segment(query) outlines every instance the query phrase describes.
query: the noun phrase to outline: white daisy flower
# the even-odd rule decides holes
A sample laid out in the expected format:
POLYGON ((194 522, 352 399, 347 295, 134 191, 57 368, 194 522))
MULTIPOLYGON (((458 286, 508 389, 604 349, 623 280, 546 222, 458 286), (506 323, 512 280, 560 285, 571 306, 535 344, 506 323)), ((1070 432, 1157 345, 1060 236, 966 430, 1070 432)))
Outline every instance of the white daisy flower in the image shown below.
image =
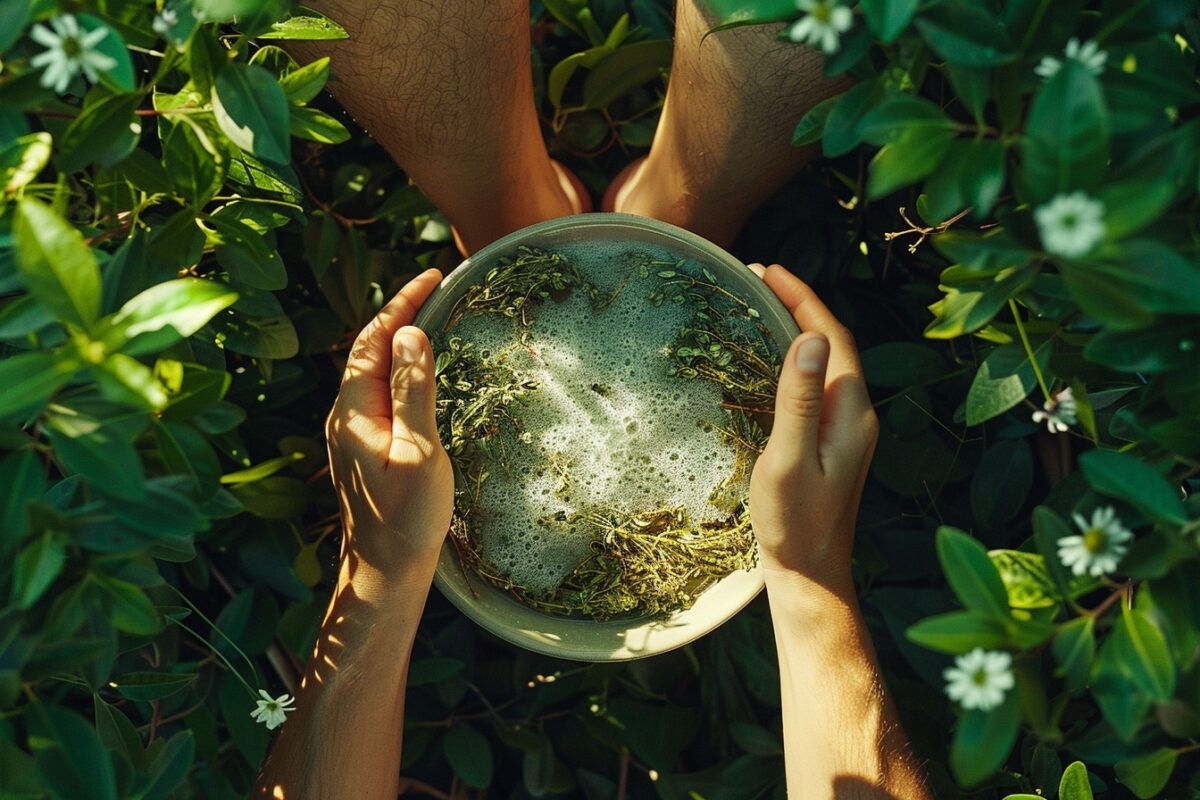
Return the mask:
POLYGON ((1049 400, 1044 403, 1043 410, 1035 411, 1032 416, 1033 423, 1046 422, 1049 432, 1054 434, 1066 432, 1070 426, 1078 423, 1077 412, 1077 406, 1072 389, 1068 387, 1057 393, 1049 400))
POLYGON ((796 0, 796 5, 799 10, 805 12, 804 16, 792 25, 788 32, 788 36, 793 42, 804 43, 817 47, 829 55, 838 50, 840 35, 851 28, 853 23, 853 13, 849 7, 842 5, 835 0, 796 0))
POLYGON ((1093 199, 1080 190, 1067 194, 1058 194, 1048 203, 1036 209, 1035 216, 1042 242, 1047 252, 1067 258, 1079 258, 1089 253, 1104 237, 1106 230, 1104 219, 1105 208, 1102 202, 1093 199))
MULTIPOLYGON (((1107 52, 1099 49, 1098 43, 1092 40, 1082 43, 1076 38, 1072 38, 1068 43, 1064 51, 1065 59, 1074 60, 1083 65, 1091 74, 1098 76, 1103 72, 1107 58, 1107 52)), ((1059 72, 1064 62, 1057 58, 1046 55, 1035 69, 1036 74, 1047 80, 1059 72)))
POLYGON ((1006 692, 1012 689, 1015 683, 1011 667, 1012 659, 1010 654, 1003 652, 989 652, 977 647, 969 653, 956 657, 955 666, 946 669, 943 674, 947 684, 945 690, 948 696, 967 710, 976 709, 987 711, 1001 705, 1006 692))
POLYGON ((1082 534, 1060 538, 1058 542, 1058 555, 1063 564, 1077 576, 1088 574, 1097 577, 1115 572, 1120 561, 1128 550, 1128 543, 1134 535, 1121 524, 1113 507, 1107 506, 1093 511, 1090 523, 1078 512, 1072 516, 1082 534))
POLYGON ((116 62, 113 58, 94 49, 107 34, 107 28, 101 27, 84 33, 74 15, 64 14, 50 20, 51 29, 36 23, 30 30, 30 37, 47 49, 32 58, 30 64, 34 67, 46 67, 40 80, 42 86, 53 89, 57 94, 63 94, 74 77, 82 72, 93 83, 98 80, 98 71, 105 71, 115 68, 116 62))
POLYGON ((171 33, 178 22, 178 13, 172 8, 165 8, 156 16, 152 24, 153 31, 164 39, 171 39, 171 33))
POLYGON ((285 722, 287 713, 295 711, 294 700, 290 694, 283 694, 276 698, 272 698, 265 690, 260 689, 259 693, 262 699, 256 700, 256 709, 250 714, 255 721, 265 724, 268 730, 273 730, 285 722))

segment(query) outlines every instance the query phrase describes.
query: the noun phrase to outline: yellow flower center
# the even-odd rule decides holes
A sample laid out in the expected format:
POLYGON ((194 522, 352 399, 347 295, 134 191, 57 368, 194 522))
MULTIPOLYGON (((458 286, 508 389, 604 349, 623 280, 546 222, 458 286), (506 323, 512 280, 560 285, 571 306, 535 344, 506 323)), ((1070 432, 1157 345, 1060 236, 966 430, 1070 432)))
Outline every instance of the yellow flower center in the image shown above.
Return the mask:
POLYGON ((1091 553, 1096 553, 1103 552, 1106 548, 1108 541, 1108 536, 1103 529, 1093 527, 1084 532, 1083 537, 1083 543, 1085 548, 1091 553))
POLYGON ((810 13, 819 21, 826 24, 830 21, 832 8, 830 5, 824 4, 817 4, 810 13))
POLYGON ((81 54, 82 47, 78 39, 74 37, 67 37, 62 40, 62 50, 69 58, 74 58, 81 54))
POLYGON ((984 686, 987 682, 988 675, 986 670, 984 668, 980 668, 972 674, 972 682, 978 686, 984 686))

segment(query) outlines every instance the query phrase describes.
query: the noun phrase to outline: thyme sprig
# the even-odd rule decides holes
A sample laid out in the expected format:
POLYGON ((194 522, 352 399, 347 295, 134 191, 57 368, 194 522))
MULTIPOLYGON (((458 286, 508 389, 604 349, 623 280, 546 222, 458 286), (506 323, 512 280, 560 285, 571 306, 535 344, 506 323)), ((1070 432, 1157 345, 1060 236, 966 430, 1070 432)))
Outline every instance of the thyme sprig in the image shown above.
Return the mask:
MULTIPOLYGON (((479 505, 481 487, 493 469, 508 469, 508 446, 534 446, 520 424, 519 403, 539 385, 512 366, 510 355, 518 347, 528 348, 530 306, 561 292, 584 288, 598 314, 631 282, 629 272, 612 292, 600 293, 563 255, 524 247, 489 271, 481 283, 470 288, 453 307, 444 329, 449 332, 466 314, 501 314, 518 322, 518 341, 499 353, 486 355, 459 337, 446 339, 437 360, 439 431, 456 469, 456 509, 449 534, 465 571, 513 594, 522 602, 545 611, 603 619, 630 615, 660 617, 691 606, 702 591, 735 570, 753 567, 756 551, 745 496, 750 470, 767 437, 751 414, 771 408, 779 364, 752 307, 719 285, 710 271, 689 272, 684 261, 666 261, 635 253, 633 266, 645 279, 653 272, 659 281, 647 299, 657 305, 668 302, 690 306, 694 315, 668 349, 676 378, 707 380, 721 387, 727 424, 706 428, 734 449, 735 463, 730 475, 713 490, 710 501, 722 516, 712 521, 692 521, 681 508, 666 507, 632 514, 594 506, 570 515, 560 512, 537 522, 550 531, 581 528, 592 534, 591 553, 553 589, 539 592, 513 581, 485 557, 479 533, 487 526, 486 512, 479 505)), ((572 490, 571 455, 549 452, 544 456, 556 480, 555 494, 563 498, 572 490)), ((604 395, 611 389, 596 383, 591 389, 604 395)))

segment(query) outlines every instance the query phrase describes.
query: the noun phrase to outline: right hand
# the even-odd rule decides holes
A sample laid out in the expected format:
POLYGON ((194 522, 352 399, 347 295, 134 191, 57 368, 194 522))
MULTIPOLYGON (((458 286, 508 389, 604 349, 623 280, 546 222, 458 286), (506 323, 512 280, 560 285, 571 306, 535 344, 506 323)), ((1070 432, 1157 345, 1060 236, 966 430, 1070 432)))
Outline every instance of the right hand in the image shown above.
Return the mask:
POLYGON ((865 479, 878 434, 878 421, 869 398, 853 337, 807 285, 778 264, 767 268, 752 266, 794 316, 802 332, 792 343, 781 368, 773 427, 767 445, 753 469, 750 487, 750 516, 769 581, 781 575, 802 577, 834 590, 852 591, 850 565, 855 521, 865 479))

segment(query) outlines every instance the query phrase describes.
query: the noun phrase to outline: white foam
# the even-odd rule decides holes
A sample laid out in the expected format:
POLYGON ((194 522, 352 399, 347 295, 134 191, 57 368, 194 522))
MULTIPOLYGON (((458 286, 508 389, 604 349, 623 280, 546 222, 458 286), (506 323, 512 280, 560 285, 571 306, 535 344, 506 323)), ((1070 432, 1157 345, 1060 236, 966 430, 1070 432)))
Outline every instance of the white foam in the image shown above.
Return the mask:
MULTIPOLYGON (((545 301, 532 310, 528 347, 508 351, 509 364, 539 384, 516 411, 529 434, 528 443, 505 433, 510 470, 493 467, 483 486, 474 517, 484 556, 502 573, 535 592, 553 589, 587 555, 594 530, 585 525, 545 524, 537 520, 564 519, 590 506, 630 513, 679 506, 696 522, 725 516, 708 501, 713 489, 733 472, 734 452, 712 427, 725 424, 719 388, 704 381, 672 378, 666 349, 693 314, 690 309, 667 302, 656 308, 645 299, 661 282, 652 272, 644 279, 631 268, 628 245, 615 246, 559 249, 603 292, 627 282, 614 301, 601 311, 594 311, 585 292, 575 289, 564 302, 545 301), (550 459, 562 460, 573 481, 563 488, 550 459)), ((513 321, 497 315, 465 317, 453 332, 494 356, 514 342, 513 321)), ((655 257, 677 260, 661 250, 655 257)))

